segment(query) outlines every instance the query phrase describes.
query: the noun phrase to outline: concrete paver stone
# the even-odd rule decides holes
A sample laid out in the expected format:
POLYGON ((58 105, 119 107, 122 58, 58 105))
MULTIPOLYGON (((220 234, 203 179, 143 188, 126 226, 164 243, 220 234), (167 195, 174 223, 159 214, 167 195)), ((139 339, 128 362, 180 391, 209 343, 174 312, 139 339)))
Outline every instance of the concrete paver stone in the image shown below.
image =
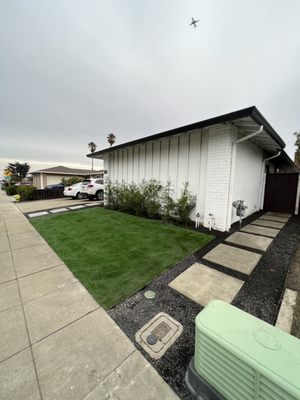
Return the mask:
POLYGON ((179 398, 177 396, 166 383, 137 350, 135 351, 102 382, 89 394, 83 400, 98 400, 103 399, 111 400, 115 399, 126 400, 140 399, 147 400, 161 399, 166 400, 174 400, 179 398), (152 385, 154 381, 156 385, 152 385))
POLYGON ((226 267, 249 275, 258 263, 262 255, 249 251, 222 244, 220 244, 213 249, 203 257, 204 259, 226 267))
POLYGON ((4 252, 1 254, 0 261, 0 283, 6 282, 15 279, 15 275, 13 263, 13 260, 10 252, 4 252))
POLYGON ((23 302, 27 302, 34 299, 52 292, 58 289, 61 289, 65 287, 78 281, 71 272, 65 265, 61 265, 61 266, 50 268, 42 271, 19 279, 19 285, 22 298, 23 302))
POLYGON ((275 216, 282 217, 291 217, 291 214, 287 213, 275 212, 266 212, 265 215, 275 216))
POLYGON ((24 349, 29 346, 28 336, 27 334, 24 316, 21 305, 16 307, 9 309, 0 313, 0 318, 1 322, 0 327, 0 362, 18 352, 24 349))
POLYGON ((21 302, 17 281, 15 280, 14 280, 7 283, 0 284, 0 312, 6 310, 6 309, 14 307, 20 304, 21 302))
POLYGON ((267 220, 279 222, 284 223, 288 222, 289 218, 287 217, 283 217, 264 215, 258 218, 261 220, 267 220))
POLYGON ((262 226, 258 226, 250 224, 246 225, 241 229, 242 232, 246 232, 255 234, 260 235, 271 237, 273 238, 276 237, 280 230, 272 228, 262 226))
POLYGON ((39 212, 30 213, 29 212, 28 217, 32 218, 42 216, 48 215, 49 214, 48 211, 41 211, 39 212))
POLYGON ((50 213, 54 214, 68 211, 70 210, 67 208, 58 208, 60 209, 56 209, 50 210, 50 213))
POLYGON ((268 227, 272 228, 281 229, 284 227, 285 223, 273 221, 268 220, 264 220, 256 219, 251 224, 268 227))
POLYGON ((83 205, 75 205, 77 206, 73 206, 67 207, 71 210, 75 210, 85 208, 85 206, 83 205))
POLYGON ((18 277, 26 276, 32 273, 40 271, 44 269, 64 264, 63 262, 47 244, 35 246, 33 247, 29 247, 22 249, 15 250, 12 252, 15 264, 16 272, 18 277))
POLYGON ((0 366, 0 400, 39 400, 41 399, 39 391, 31 353, 29 349, 26 349, 1 363, 0 366))
POLYGON ((297 296, 297 292, 289 289, 286 289, 282 301, 277 319, 276 323, 276 327, 289 333, 290 333, 293 321, 294 309, 296 302, 297 296))
POLYGON ((81 399, 88 394, 109 374, 116 368, 135 351, 134 346, 120 329, 102 309, 98 309, 59 331, 49 336, 32 347, 42 393, 44 400, 55 400, 59 399, 70 400, 77 400, 81 399))
POLYGON ((25 313, 31 342, 34 343, 48 335, 58 330, 99 307, 98 303, 94 300, 84 287, 79 282, 72 285, 43 296, 24 304, 25 313))
POLYGON ((241 288, 244 282, 199 263, 194 263, 194 264, 168 284, 170 287, 201 305, 206 306, 211 300, 216 299, 222 300, 231 303, 231 302, 241 288))
POLYGON ((266 251, 270 244, 272 243, 273 239, 267 237, 257 236, 257 235, 240 232, 235 232, 224 241, 238 245, 247 247, 263 251, 266 251))

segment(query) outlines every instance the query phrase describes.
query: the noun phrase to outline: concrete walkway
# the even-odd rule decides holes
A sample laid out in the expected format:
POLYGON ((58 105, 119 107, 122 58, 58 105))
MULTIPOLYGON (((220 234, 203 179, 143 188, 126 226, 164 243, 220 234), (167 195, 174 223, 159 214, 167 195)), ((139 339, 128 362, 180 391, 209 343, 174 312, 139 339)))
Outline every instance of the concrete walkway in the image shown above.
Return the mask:
POLYGON ((4 192, 0 191, 0 362, 0 400, 55 399, 71 400, 122 399, 177 399, 176 395, 133 345, 127 337, 77 280, 14 204, 10 202, 4 192))

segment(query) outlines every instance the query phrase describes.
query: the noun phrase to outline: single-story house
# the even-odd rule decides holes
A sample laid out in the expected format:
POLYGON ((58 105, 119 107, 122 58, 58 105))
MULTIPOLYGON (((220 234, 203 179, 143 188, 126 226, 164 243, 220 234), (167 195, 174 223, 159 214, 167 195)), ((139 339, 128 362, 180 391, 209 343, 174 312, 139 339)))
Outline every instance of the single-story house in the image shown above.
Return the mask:
POLYGON ((108 171, 108 176, 112 181, 139 182, 153 178, 158 180, 164 185, 169 179, 173 185, 175 193, 175 198, 179 198, 184 181, 188 182, 190 191, 197 197, 196 206, 191 216, 192 220, 198 212, 205 227, 213 226, 216 230, 224 231, 229 230, 232 223, 239 220, 231 203, 236 200, 244 200, 249 215, 263 208, 266 178, 267 174, 295 173, 298 182, 298 170, 294 163, 284 151, 285 143, 258 110, 254 106, 237 111, 125 143, 92 153, 86 156, 104 160, 104 169, 108 171))
POLYGON ((82 178, 95 176, 96 177, 103 177, 103 171, 96 171, 81 169, 75 169, 62 166, 56 166, 58 167, 53 167, 39 170, 31 173, 33 178, 33 186, 39 189, 44 189, 47 185, 60 183, 62 178, 68 178, 72 176, 77 176, 82 178))

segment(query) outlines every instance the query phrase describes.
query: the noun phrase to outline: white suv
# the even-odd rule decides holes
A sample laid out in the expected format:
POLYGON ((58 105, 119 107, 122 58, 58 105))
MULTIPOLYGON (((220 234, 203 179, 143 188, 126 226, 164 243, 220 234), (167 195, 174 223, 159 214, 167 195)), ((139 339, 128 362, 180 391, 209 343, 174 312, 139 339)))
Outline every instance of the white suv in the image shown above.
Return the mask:
POLYGON ((80 192, 83 196, 87 196, 90 199, 96 198, 99 200, 103 200, 104 198, 104 179, 102 178, 89 178, 91 179, 87 179, 83 180, 80 190, 80 192))

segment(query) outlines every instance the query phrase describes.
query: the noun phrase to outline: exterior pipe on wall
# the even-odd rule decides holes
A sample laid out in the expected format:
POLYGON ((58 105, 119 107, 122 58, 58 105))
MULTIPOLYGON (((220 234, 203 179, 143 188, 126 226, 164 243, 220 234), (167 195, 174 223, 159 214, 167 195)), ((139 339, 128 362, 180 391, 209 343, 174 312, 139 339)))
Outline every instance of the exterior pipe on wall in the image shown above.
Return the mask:
POLYGON ((237 144, 245 141, 251 138, 260 134, 263 130, 263 125, 261 125, 258 130, 244 137, 237 140, 232 143, 232 153, 230 171, 230 179, 229 184, 228 199, 227 220, 227 228, 225 229, 229 230, 231 226, 232 202, 232 193, 233 189, 234 175, 236 160, 236 152, 237 144))
POLYGON ((265 163, 270 160, 276 158, 281 155, 282 150, 279 151, 274 155, 263 160, 262 163, 262 167, 261 178, 260 183, 261 181, 260 191, 259 204, 259 208, 262 209, 263 207, 264 198, 265 180, 265 175, 264 177, 265 171, 265 163))

